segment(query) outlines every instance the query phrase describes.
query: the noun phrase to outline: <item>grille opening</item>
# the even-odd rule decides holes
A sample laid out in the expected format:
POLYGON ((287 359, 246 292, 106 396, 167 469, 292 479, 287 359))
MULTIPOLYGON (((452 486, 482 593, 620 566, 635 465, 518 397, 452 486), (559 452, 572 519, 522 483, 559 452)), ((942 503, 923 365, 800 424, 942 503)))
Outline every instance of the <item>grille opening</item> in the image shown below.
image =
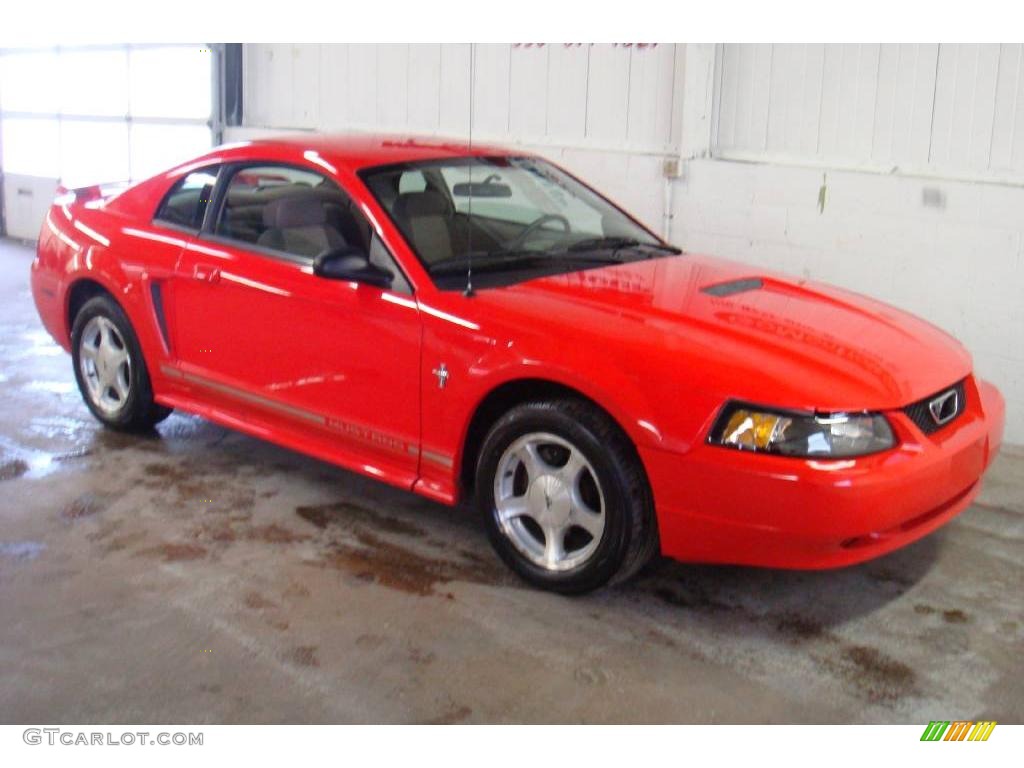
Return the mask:
POLYGON ((962 414, 966 407, 966 394, 965 379, 952 386, 932 394, 904 408, 904 412, 926 436, 933 434, 955 422, 962 414), (931 403, 948 392, 956 392, 956 407, 951 416, 948 410, 939 413, 944 419, 941 424, 931 412, 931 403))

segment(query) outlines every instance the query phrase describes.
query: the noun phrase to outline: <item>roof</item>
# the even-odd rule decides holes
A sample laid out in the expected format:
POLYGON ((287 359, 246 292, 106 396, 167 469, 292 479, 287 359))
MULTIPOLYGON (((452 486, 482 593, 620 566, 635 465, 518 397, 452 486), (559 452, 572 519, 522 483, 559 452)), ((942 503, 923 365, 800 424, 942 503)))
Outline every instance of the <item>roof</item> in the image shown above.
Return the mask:
POLYGON ((337 165, 342 165, 354 170, 381 165, 456 157, 525 154, 494 146, 468 142, 464 140, 410 135, 354 134, 324 134, 311 132, 290 134, 256 139, 244 144, 249 148, 260 146, 297 147, 307 151, 314 151, 321 157, 337 165))

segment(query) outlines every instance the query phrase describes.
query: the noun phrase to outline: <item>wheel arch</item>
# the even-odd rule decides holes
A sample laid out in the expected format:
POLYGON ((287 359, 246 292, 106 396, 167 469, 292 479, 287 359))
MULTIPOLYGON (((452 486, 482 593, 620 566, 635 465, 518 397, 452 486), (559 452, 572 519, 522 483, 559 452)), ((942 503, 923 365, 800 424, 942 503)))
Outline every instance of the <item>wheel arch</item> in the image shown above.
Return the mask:
POLYGON ((461 493, 467 494, 473 489, 475 482, 475 470, 479 452, 489 430, 498 419, 512 408, 522 403, 539 399, 572 398, 586 402, 600 410, 616 427, 632 451, 649 485, 650 481, 636 442, 614 413, 592 397, 572 386, 550 379, 538 377, 524 377, 505 381, 491 389, 477 405, 470 419, 463 439, 457 479, 461 493))
POLYGON ((64 318, 66 332, 69 339, 75 318, 83 306, 91 299, 104 294, 120 305, 111 290, 91 276, 82 276, 75 279, 68 287, 65 313, 64 318))

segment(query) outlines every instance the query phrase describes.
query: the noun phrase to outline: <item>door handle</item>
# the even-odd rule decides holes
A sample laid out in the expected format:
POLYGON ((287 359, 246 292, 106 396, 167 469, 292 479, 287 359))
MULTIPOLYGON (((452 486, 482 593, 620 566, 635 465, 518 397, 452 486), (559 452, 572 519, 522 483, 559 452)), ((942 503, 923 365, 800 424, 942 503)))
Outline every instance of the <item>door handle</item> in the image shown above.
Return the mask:
POLYGON ((218 283, 220 279, 221 274, 219 269, 212 266, 196 264, 193 270, 193 278, 197 280, 212 283, 218 283))

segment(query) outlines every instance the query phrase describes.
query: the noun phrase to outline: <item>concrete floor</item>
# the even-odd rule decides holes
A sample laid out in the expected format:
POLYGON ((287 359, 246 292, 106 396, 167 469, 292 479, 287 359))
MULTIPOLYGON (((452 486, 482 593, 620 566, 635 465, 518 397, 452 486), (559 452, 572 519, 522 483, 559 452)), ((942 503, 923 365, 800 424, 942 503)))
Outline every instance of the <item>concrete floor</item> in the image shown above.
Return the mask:
POLYGON ((41 329, 26 285, 31 250, 0 240, 0 709, 0 723, 286 722, 842 722, 925 723, 933 718, 1024 722, 1024 452, 1007 450, 994 466, 979 502, 948 527, 914 546, 869 564, 833 572, 805 573, 659 563, 633 584, 574 600, 532 591, 510 576, 489 549, 481 525, 465 510, 452 510, 187 415, 174 415, 151 437, 125 436, 100 429, 80 400, 68 358, 41 329))

